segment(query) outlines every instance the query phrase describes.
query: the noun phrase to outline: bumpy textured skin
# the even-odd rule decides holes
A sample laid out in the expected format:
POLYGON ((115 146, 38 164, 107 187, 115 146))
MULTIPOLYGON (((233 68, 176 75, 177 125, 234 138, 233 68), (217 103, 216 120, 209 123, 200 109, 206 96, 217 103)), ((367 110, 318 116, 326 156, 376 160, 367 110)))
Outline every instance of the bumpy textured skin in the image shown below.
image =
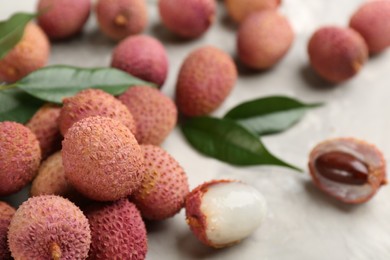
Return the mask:
POLYGON ((10 222, 15 212, 15 209, 6 203, 0 201, 0 259, 5 260, 11 260, 11 253, 10 253, 7 241, 7 235, 10 222))
POLYGON ((278 12, 275 10, 267 10, 253 13, 244 20, 239 29, 237 43, 238 55, 242 63, 251 68, 256 69, 266 69, 272 67, 283 58, 288 51, 294 39, 294 33, 288 20, 278 12))
POLYGON ((43 12, 38 18, 38 23, 50 38, 55 40, 60 39, 64 39, 73 36, 81 31, 89 16, 91 9, 91 0, 39 0, 37 7, 38 12, 43 12))
POLYGON ((144 0, 99 0, 96 5, 96 13, 100 29, 101 29, 103 33, 114 40, 121 40, 128 36, 140 33, 144 30, 147 24, 148 19, 146 1, 144 0))
POLYGON ((137 36, 131 36, 120 42, 114 50, 111 65, 113 67, 122 70, 134 76, 142 79, 146 81, 154 83, 160 87, 164 84, 168 71, 168 58, 164 47, 157 39, 144 35, 137 36))
POLYGON ((179 36, 186 38, 195 38, 200 36, 207 31, 207 30, 213 23, 215 19, 216 9, 216 0, 188 0, 184 1, 180 0, 159 0, 159 11, 163 24, 170 30, 179 36))
POLYGON ((151 145, 141 145, 144 155, 144 166, 142 170, 145 176, 140 187, 132 196, 132 200, 140 211, 143 217, 152 220, 162 220, 173 216, 180 211, 183 206, 184 206, 185 198, 189 192, 189 189, 187 177, 183 169, 173 157, 160 147, 151 145))
POLYGON ((42 29, 35 24, 30 22, 26 26, 23 37, 20 41, 4 58, 0 60, 0 81, 3 81, 11 83, 16 81, 22 78, 28 74, 46 65, 50 52, 50 43, 42 29))
POLYGON ((5 196, 16 192, 20 190, 32 180, 36 174, 41 160, 41 152, 38 140, 34 134, 26 127, 18 123, 5 121, 7 122, 0 122, 0 196, 5 196))
POLYGON ((231 57, 222 51, 214 47, 206 46, 193 51, 185 60, 180 70, 176 87, 176 99, 179 111, 188 116, 199 116, 209 114, 220 106, 230 93, 237 79, 237 69, 231 57))
POLYGON ((389 24, 390 10, 390 2, 386 0, 375 0, 363 4, 355 13, 352 17, 350 21, 350 27, 354 29, 362 35, 366 42, 368 46, 370 53, 377 53, 382 51, 390 46, 390 28, 389 24))
POLYGON ((311 65, 318 74, 329 82, 338 83, 349 79, 359 72, 366 61, 368 56, 368 48, 362 36, 352 29, 347 28, 331 27, 323 27, 316 31, 309 41, 308 50, 311 65))
POLYGON ((177 119, 177 108, 173 101, 158 90, 147 86, 136 86, 129 89, 119 97, 120 101, 127 106, 134 118, 137 130, 135 135, 137 140, 140 144, 149 144, 158 145, 162 143, 176 125, 177 119))
POLYGON ((50 250, 54 243, 58 245, 61 251, 61 260, 77 260, 86 259, 90 247, 91 239, 91 233, 87 219, 79 208, 68 200, 58 196, 53 196, 47 195, 45 196, 33 197, 24 202, 17 210, 10 224, 8 236, 9 245, 12 255, 16 259, 28 259, 41 260, 52 259, 52 251, 50 250))
POLYGON ((39 109, 30 120, 26 125, 36 136, 40 144, 41 149, 42 153, 42 159, 46 158, 54 152, 60 150, 61 146, 62 137, 59 128, 59 124, 58 120, 60 115, 61 107, 53 104, 46 104, 39 109))
POLYGON ((280 5, 281 1, 282 0, 238 0, 240 1, 234 0, 225 0, 225 5, 229 14, 229 15, 234 21, 239 23, 241 22, 252 13, 255 12, 264 10, 269 9, 275 9, 280 5))
POLYGON ((65 136, 69 128, 75 123, 82 119, 93 116, 99 116, 108 117, 119 121, 130 129, 134 135, 136 132, 136 126, 132 115, 125 105, 124 105, 113 96, 99 89, 88 89, 80 92, 74 96, 63 100, 63 106, 60 113, 59 124, 61 133, 65 136))
POLYGON ((95 204, 86 210, 86 214, 88 218, 91 227, 92 239, 91 248, 88 259, 93 260, 121 259, 132 260, 144 260, 147 252, 147 242, 146 229, 140 213, 134 204, 125 199, 123 199, 115 202, 95 204))
POLYGON ((65 175, 71 185, 88 198, 100 201, 111 201, 119 199, 129 195, 140 185, 143 177, 142 172, 139 171, 143 163, 143 156, 142 151, 135 138, 128 128, 116 120, 104 117, 89 117, 74 124, 69 130, 63 142, 62 156, 65 175))

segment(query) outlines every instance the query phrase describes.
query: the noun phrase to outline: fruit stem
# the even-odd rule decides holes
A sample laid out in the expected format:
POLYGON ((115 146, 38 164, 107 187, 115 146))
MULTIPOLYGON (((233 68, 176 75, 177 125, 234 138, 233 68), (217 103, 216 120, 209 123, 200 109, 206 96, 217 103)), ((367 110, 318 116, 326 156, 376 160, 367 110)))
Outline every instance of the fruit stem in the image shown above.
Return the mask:
POLYGON ((51 245, 50 249, 51 253, 52 260, 60 260, 61 258, 62 253, 61 250, 60 246, 55 242, 54 241, 51 245))
POLYGON ((0 85, 0 90, 4 90, 11 89, 16 87, 16 84, 10 84, 8 85, 0 85))
POLYGON ((125 26, 127 24, 128 20, 124 15, 119 14, 119 15, 116 16, 115 21, 114 21, 117 26, 125 26))

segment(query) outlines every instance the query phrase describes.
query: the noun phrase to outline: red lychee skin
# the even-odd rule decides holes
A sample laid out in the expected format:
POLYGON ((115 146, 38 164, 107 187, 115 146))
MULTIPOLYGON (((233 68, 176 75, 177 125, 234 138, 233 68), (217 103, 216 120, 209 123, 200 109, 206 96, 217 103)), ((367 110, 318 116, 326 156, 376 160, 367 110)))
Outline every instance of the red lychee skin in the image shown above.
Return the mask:
POLYGON ((130 129, 134 135, 136 132, 136 125, 132 115, 125 105, 124 105, 113 96, 99 89, 88 89, 80 92, 74 96, 63 100, 63 106, 60 113, 59 124, 61 133, 65 136, 69 128, 75 123, 82 119, 93 116, 103 116, 118 120, 130 129))
POLYGON ((200 116, 209 114, 220 106, 230 93, 236 83, 237 77, 237 69, 231 57, 222 51, 212 46, 206 46, 193 51, 185 60, 181 67, 178 78, 176 88, 176 100, 179 111, 187 116, 200 116))
POLYGON ((160 147, 151 145, 141 145, 144 155, 144 166, 142 169, 144 177, 145 176, 140 187, 132 196, 132 200, 140 211, 143 217, 152 220, 163 220, 173 216, 179 212, 183 206, 185 201, 185 198, 189 192, 189 189, 187 177, 184 171, 177 161, 173 157, 160 147))
POLYGON ((309 42, 308 51, 311 65, 316 72, 322 77, 332 83, 338 83, 349 79, 359 72, 366 61, 368 56, 368 51, 367 46, 362 36, 352 29, 330 26, 321 28, 314 33, 309 42))
POLYGON ((333 197, 345 203, 352 204, 360 204, 366 202, 372 198, 377 192, 381 186, 387 184, 386 173, 386 163, 383 155, 375 145, 369 144, 364 141, 353 138, 336 138, 321 142, 315 147, 314 147, 309 156, 309 163, 308 163, 310 175, 311 175, 313 182, 319 189, 333 197), (375 156, 379 161, 378 165, 372 165, 368 160, 366 163, 369 168, 369 172, 368 183, 372 188, 372 192, 368 196, 355 199, 356 200, 350 200, 341 196, 334 194, 324 186, 316 175, 315 160, 322 152, 321 148, 333 143, 337 143, 341 146, 344 144, 354 144, 355 150, 361 154, 366 155, 375 156))
POLYGON ((290 48, 294 39, 294 33, 288 20, 277 11, 275 10, 267 10, 253 13, 244 20, 239 29, 237 40, 237 45, 238 55, 242 63, 251 68, 256 69, 266 69, 272 67, 284 57, 290 48))
POLYGON ((128 196, 139 187, 144 176, 140 170, 144 162, 142 151, 131 131, 124 125, 118 121, 105 117, 96 116, 83 119, 74 124, 69 130, 62 143, 62 156, 66 179, 78 191, 88 198, 99 201, 113 201, 128 196))
POLYGON ((225 0, 225 5, 228 11, 229 15, 235 22, 239 23, 241 22, 252 13, 264 10, 271 9, 275 9, 280 5, 281 1, 282 0, 239 0, 241 1, 233 0, 225 0))
POLYGON ((177 114, 178 114, 176 106, 173 101, 158 90, 147 86, 136 86, 128 89, 126 92, 119 96, 119 100, 129 109, 134 118, 136 125, 136 139, 141 144, 147 144, 160 145, 174 128, 177 121, 177 114))
POLYGON ((37 173, 41 159, 41 152, 38 140, 34 134, 26 127, 18 123, 5 121, 7 122, 0 122, 0 196, 6 196, 19 191, 31 181, 37 173))
POLYGON ((91 9, 91 0, 39 0, 37 7, 37 11, 42 14, 38 16, 38 23, 46 33, 50 39, 58 40, 59 39, 65 39, 75 35, 81 31, 84 25, 88 19, 91 9))
POLYGON ((139 260, 144 260, 147 252, 147 240, 146 229, 140 213, 134 204, 125 199, 123 199, 110 203, 97 203, 86 209, 86 214, 90 224, 92 237, 92 241, 88 259, 93 260, 120 259, 139 260))
POLYGON ((390 28, 389 24, 390 10, 390 2, 387 0, 377 0, 371 1, 365 3, 355 12, 350 21, 350 27, 354 29, 362 35, 366 42, 368 46, 370 53, 378 53, 390 46, 390 28))
POLYGON ((39 141, 42 153, 42 159, 46 158, 54 152, 60 150, 61 146, 62 137, 59 128, 59 124, 58 120, 60 115, 61 107, 53 104, 46 104, 40 108, 34 115, 26 125, 36 136, 39 141))
POLYGON ((121 40, 128 36, 140 33, 144 30, 147 24, 148 19, 146 1, 144 0, 99 0, 96 5, 96 13, 100 28, 106 35, 114 40, 121 40))
POLYGON ((25 28, 24 35, 18 44, 9 52, 8 52, 4 58, 0 60, 0 82, 3 81, 10 83, 17 81, 34 71, 46 65, 50 52, 50 43, 45 34, 40 27, 30 21, 25 28))
POLYGON ((15 211, 15 209, 6 203, 0 201, 0 259, 5 260, 10 260, 12 259, 11 254, 8 247, 7 238, 8 228, 13 215, 14 215, 15 211))
POLYGON ((163 24, 170 30, 179 36, 186 38, 195 38, 200 36, 207 31, 207 30, 213 23, 215 19, 216 7, 216 0, 189 0, 185 1, 179 0, 159 0, 159 11, 163 24))
POLYGON ((160 87, 164 84, 168 71, 168 58, 164 46, 156 39, 145 35, 129 36, 119 43, 113 53, 111 65, 113 67, 124 71, 134 76, 142 79, 146 81, 154 83, 160 87))

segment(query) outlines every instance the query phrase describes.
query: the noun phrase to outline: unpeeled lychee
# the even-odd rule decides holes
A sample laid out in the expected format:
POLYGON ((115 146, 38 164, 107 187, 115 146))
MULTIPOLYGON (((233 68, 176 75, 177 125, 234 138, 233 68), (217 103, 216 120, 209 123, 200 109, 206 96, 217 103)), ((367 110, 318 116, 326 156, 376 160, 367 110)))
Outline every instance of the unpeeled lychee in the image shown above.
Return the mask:
POLYGON ((176 88, 176 99, 179 111, 188 116, 196 116, 207 115, 219 107, 227 97, 234 86, 237 79, 237 69, 231 57, 224 52, 212 46, 206 46, 193 51, 185 60, 181 67, 178 78, 176 88))
POLYGON ((10 222, 15 212, 15 209, 6 203, 0 201, 0 259, 5 260, 11 260, 11 254, 8 247, 7 239, 7 235, 10 222))
POLYGON ((234 0, 225 0, 225 5, 231 18, 236 22, 241 22, 251 14, 251 13, 269 9, 276 9, 280 4, 281 0, 238 0, 240 1, 234 0))
POLYGON ((13 122, 0 122, 0 196, 8 195, 16 192, 20 190, 32 180, 36 174, 41 160, 41 152, 38 140, 31 130, 21 124, 13 122))
POLYGON ((120 40, 130 35, 137 34, 143 31, 146 27, 148 18, 146 0, 99 0, 96 5, 96 13, 100 28, 106 35, 115 40, 120 40))
POLYGON ((90 223, 92 238, 91 248, 88 259, 93 260, 120 259, 141 260, 145 259, 147 248, 147 242, 146 229, 140 213, 134 204, 125 199, 110 203, 96 203, 86 210, 86 214, 90 223))
POLYGON ((136 86, 129 89, 119 97, 120 101, 127 106, 134 118, 136 125, 136 139, 141 144, 149 144, 158 145, 162 143, 175 126, 177 121, 177 108, 173 101, 168 97, 163 94, 157 89, 145 86, 136 86))
POLYGON ((47 195, 43 196, 33 197, 24 202, 17 210, 11 221, 8 234, 9 247, 13 257, 16 259, 51 259, 55 260, 66 259, 86 259, 90 247, 91 239, 91 234, 87 218, 83 214, 80 209, 68 200, 58 196, 47 195))
POLYGON ((63 142, 62 156, 65 173, 66 178, 73 187, 88 198, 100 201, 113 201, 129 195, 137 189, 141 183, 144 174, 139 170, 143 164, 143 155, 140 147, 131 131, 124 125, 118 121, 105 117, 96 116, 83 119, 74 124, 68 131, 63 142))
POLYGON ((184 204, 185 198, 189 192, 187 177, 183 169, 173 157, 160 147, 151 145, 141 145, 144 156, 144 166, 142 169, 144 177, 145 176, 140 187, 132 196, 132 199, 140 211, 143 217, 152 220, 162 220, 171 217, 180 211, 184 204))
POLYGON ((115 49, 112 56, 111 66, 124 71, 134 76, 142 79, 146 81, 154 83, 160 87, 164 84, 168 71, 168 58, 164 46, 156 39, 146 35, 139 35, 137 36, 131 36, 121 41, 115 49))
POLYGON ((28 74, 46 65, 50 51, 50 44, 45 34, 40 27, 31 22, 26 25, 24 33, 22 38, 16 46, 9 52, 8 52, 4 58, 0 60, 0 82, 3 81, 11 83, 19 80, 28 74))

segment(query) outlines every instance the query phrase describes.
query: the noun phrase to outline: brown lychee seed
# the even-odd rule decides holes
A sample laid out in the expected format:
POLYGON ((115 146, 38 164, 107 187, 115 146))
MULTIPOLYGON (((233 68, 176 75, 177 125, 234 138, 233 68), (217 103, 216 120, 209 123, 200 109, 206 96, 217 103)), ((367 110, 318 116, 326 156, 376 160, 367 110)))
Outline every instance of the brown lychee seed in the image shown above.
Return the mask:
POLYGON ((360 71, 367 59, 368 55, 368 48, 362 36, 354 30, 349 28, 342 28, 332 26, 328 27, 324 27, 316 31, 311 38, 308 45, 308 52, 311 66, 319 75, 328 81, 334 83, 338 83, 350 79, 360 71))
POLYGON ((0 201, 0 259, 5 260, 10 260, 12 259, 11 254, 9 250, 7 240, 7 236, 9 225, 13 216, 15 212, 15 209, 6 203, 0 201))
POLYGON ((75 35, 80 32, 87 21, 90 14, 91 8, 91 0, 39 0, 37 7, 37 10, 40 14, 37 19, 38 19, 38 23, 49 37, 51 39, 65 39, 75 35))
POLYGON ((100 29, 104 32, 103 33, 114 40, 122 40, 128 36, 140 33, 144 30, 147 24, 148 17, 147 12, 147 6, 145 0, 99 0, 96 5, 96 14, 100 29))
POLYGON ((314 184, 320 189, 326 193, 345 203, 356 204, 362 203, 367 201, 373 197, 381 186, 386 183, 386 174, 385 161, 383 155, 376 147, 361 140, 350 138, 337 138, 322 142, 315 147, 311 152, 309 158, 309 169, 314 184))
POLYGON ((179 73, 176 88, 176 100, 179 111, 188 116, 200 116, 209 114, 219 107, 226 99, 235 85, 237 78, 237 69, 231 57, 220 49, 210 46, 206 46, 193 51, 185 60, 182 65, 179 73))
POLYGON ((382 51, 390 46, 390 28, 389 24, 390 14, 390 1, 386 0, 377 0, 373 1, 369 1, 365 3, 355 12, 350 21, 350 27, 360 33, 365 40, 368 46, 369 51, 374 54, 382 51))
POLYGON ((215 19, 216 7, 215 0, 188 0, 184 1, 180 0, 160 0, 158 6, 161 19, 164 25, 171 31, 181 37, 186 38, 195 38, 200 36, 206 32, 208 28, 212 25, 215 19))
POLYGON ((240 23, 252 13, 269 9, 275 9, 280 5, 281 1, 282 0, 238 0, 240 1, 234 0, 225 0, 225 5, 229 14, 230 17, 236 22, 240 23))
POLYGON ((34 23, 31 22, 26 25, 24 33, 22 38, 17 45, 0 60, 0 82, 3 81, 10 83, 16 82, 30 73, 45 66, 48 60, 50 51, 50 43, 42 29, 34 23))
POLYGON ((264 10, 266 11, 255 12, 248 16, 242 23, 239 29, 237 37, 237 48, 240 61, 247 66, 254 69, 267 69, 273 66, 281 60, 286 54, 290 48, 294 39, 294 33, 289 21, 276 10, 264 10))

